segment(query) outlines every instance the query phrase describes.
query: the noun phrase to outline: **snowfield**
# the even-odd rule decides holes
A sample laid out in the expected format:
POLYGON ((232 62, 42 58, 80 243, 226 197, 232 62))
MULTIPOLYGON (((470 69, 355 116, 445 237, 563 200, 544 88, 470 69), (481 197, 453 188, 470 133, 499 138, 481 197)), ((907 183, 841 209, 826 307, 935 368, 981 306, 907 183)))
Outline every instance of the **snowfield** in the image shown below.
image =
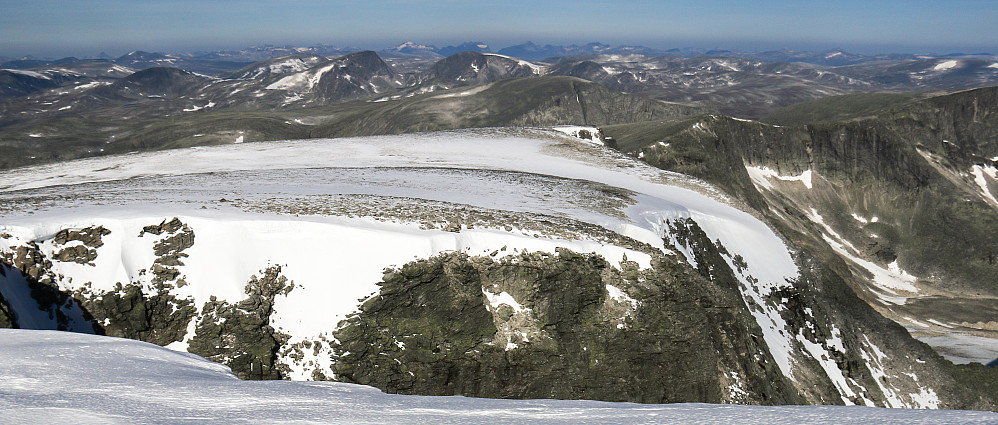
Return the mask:
POLYGON ((0 417, 4 423, 172 423, 431 423, 454 424, 477 423, 564 423, 793 424, 839 423, 982 424, 998 422, 998 414, 989 412, 888 409, 864 407, 814 406, 784 406, 776 407, 698 404, 650 405, 585 401, 517 400, 389 395, 370 387, 334 382, 239 381, 227 368, 199 357, 132 340, 54 331, 0 329, 0 417))
MULTIPOLYGON (((625 259, 650 268, 653 256, 678 254, 693 266, 696 258, 677 243, 675 254, 663 240, 677 241, 668 228, 673 220, 692 218, 712 241, 719 241, 732 254, 724 259, 737 274, 741 291, 782 374, 800 383, 795 367, 800 361, 818 362, 838 388, 846 405, 868 390, 846 376, 833 359, 845 348, 835 341, 813 341, 791 328, 780 313, 787 308, 769 297, 800 275, 788 246, 770 228, 711 187, 688 177, 653 168, 592 141, 571 137, 584 127, 561 127, 556 130, 492 129, 377 137, 249 143, 102 157, 7 171, 0 187, 0 254, 13 255, 15 249, 36 242, 47 258, 55 258, 62 247, 48 242, 61 230, 101 226, 109 231, 91 264, 52 260, 58 286, 67 291, 112 292, 118 283, 137 283, 152 292, 153 246, 162 239, 142 230, 177 217, 194 235, 194 244, 185 250, 171 293, 179 299, 192 299, 197 309, 213 297, 234 303, 244 299, 247 280, 272 266, 281 266, 281 274, 295 283, 293 291, 276 297, 270 325, 291 337, 291 343, 324 339, 366 298, 375 293, 384 269, 448 251, 500 257, 520 252, 553 252, 558 248, 601 255, 615 266, 625 259)), ((291 379, 309 379, 315 369, 331 376, 329 354, 318 351, 278 359, 292 369, 291 379)), ((890 407, 937 407, 931 387, 923 395, 888 399, 890 407)), ((0 278, 0 290, 6 298, 31 304, 16 292, 17 280, 0 278)), ((760 172, 756 179, 780 178, 810 185, 810 175, 789 178, 760 172)), ((52 329, 42 316, 31 319, 39 328, 52 329)), ((184 351, 192 331, 185 339, 169 346, 184 351)), ((496 304, 515 305, 497 293, 496 304)), ((897 374, 894 381, 916 379, 897 374)), ((864 351, 878 351, 868 343, 864 351)))

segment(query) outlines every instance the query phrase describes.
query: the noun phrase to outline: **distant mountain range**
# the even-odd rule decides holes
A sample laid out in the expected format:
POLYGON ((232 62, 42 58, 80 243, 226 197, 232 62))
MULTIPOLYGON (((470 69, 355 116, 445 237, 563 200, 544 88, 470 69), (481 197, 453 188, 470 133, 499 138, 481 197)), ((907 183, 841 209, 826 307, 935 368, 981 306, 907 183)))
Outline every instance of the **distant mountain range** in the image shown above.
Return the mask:
MULTIPOLYGON (((843 66, 879 61, 911 60, 944 57, 987 60, 998 59, 994 53, 950 53, 942 55, 927 55, 900 53, 880 54, 859 54, 836 49, 817 52, 786 49, 754 52, 718 49, 686 48, 659 49, 642 46, 616 45, 593 42, 582 45, 539 45, 529 41, 493 51, 488 44, 478 41, 464 42, 456 45, 441 47, 409 41, 379 50, 379 55, 384 58, 409 58, 438 59, 466 51, 500 54, 533 61, 553 61, 557 58, 569 56, 637 54, 648 56, 676 56, 690 58, 705 56, 734 57, 768 63, 785 62, 797 62, 828 66, 843 66)), ((155 53, 136 51, 114 58, 103 52, 97 56, 84 58, 70 57, 53 59, 28 56, 15 59, 0 56, 0 69, 25 69, 85 61, 108 61, 125 66, 141 69, 159 66, 174 66, 195 72, 215 75, 238 69, 258 61, 298 54, 309 54, 325 56, 340 56, 364 50, 357 47, 341 47, 320 44, 306 47, 287 45, 283 46, 265 45, 236 50, 201 51, 190 53, 155 53)))

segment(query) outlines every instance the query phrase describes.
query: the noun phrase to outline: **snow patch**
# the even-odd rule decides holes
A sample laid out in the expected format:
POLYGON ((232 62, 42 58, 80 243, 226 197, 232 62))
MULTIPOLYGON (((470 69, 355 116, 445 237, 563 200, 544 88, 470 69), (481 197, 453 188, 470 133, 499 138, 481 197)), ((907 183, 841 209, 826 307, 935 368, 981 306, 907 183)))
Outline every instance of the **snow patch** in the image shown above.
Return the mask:
POLYGON ((183 112, 193 112, 198 111, 204 109, 212 108, 215 104, 214 102, 210 101, 208 103, 203 106, 192 106, 191 108, 187 108, 183 109, 183 112))
POLYGON ((981 190, 981 195, 988 201, 994 205, 998 206, 998 201, 989 187, 989 183, 994 184, 998 183, 998 169, 992 166, 986 167, 979 165, 974 165, 971 170, 975 182, 981 190), (991 177, 989 182, 987 177, 991 177))
MULTIPOLYGON (((464 91, 452 93, 443 94, 432 97, 434 99, 445 98, 464 97, 476 94, 481 92, 491 87, 491 84, 486 84, 484 85, 478 86, 464 91)), ((388 98, 381 98, 374 101, 376 102, 382 102, 390 99, 388 98)))
POLYGON ((483 293, 486 297, 492 311, 496 311, 501 305, 506 305, 512 308, 515 313, 519 313, 529 311, 519 303, 508 293, 504 291, 498 294, 495 294, 483 288, 483 293))
POLYGON ((13 73, 32 77, 37 78, 50 80, 50 77, 37 72, 24 70, 14 69, 3 69, 1 70, 13 73))
POLYGON ((813 189, 812 180, 812 170, 805 170, 801 175, 795 176, 787 176, 779 175, 776 171, 764 166, 745 166, 748 173, 754 184, 758 187, 769 189, 773 189, 774 187, 770 179, 776 179, 784 181, 798 181, 804 184, 806 188, 813 189))
POLYGON ((536 64, 523 60, 503 55, 492 53, 482 53, 483 55, 488 56, 494 56, 503 58, 515 61, 520 65, 529 67, 535 75, 540 75, 544 73, 544 68, 536 64))
POLYGON ((836 252, 846 259, 870 272, 873 276, 872 282, 876 288, 870 288, 883 302, 893 304, 904 304, 905 299, 898 296, 905 292, 914 294, 920 292, 914 284, 917 278, 901 269, 896 260, 885 268, 874 263, 861 258, 858 249, 832 229, 815 209, 811 208, 808 214, 809 219, 823 228, 822 237, 836 252))
POLYGON ((956 60, 948 60, 935 65, 933 68, 934 71, 940 71, 947 70, 951 69, 955 67, 960 63, 956 60))
POLYGON ((602 146, 603 144, 601 140, 602 135, 597 127, 566 125, 553 126, 552 129, 591 144, 602 146), (583 131, 588 132, 590 138, 582 138, 583 131))

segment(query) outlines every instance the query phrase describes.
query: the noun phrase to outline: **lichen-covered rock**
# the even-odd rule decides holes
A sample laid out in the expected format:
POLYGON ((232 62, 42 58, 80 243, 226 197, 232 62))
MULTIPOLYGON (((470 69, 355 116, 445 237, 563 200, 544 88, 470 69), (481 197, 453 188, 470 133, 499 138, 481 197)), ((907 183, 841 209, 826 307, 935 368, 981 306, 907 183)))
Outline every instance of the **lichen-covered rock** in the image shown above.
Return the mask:
MULTIPOLYGON (((18 327, 15 315, 13 311, 1 293, 0 296, 0 328, 18 328, 18 327)), ((6 277, 6 268, 0 265, 0 277, 6 277)))
POLYGON ((780 376, 752 335, 759 333, 737 294, 719 289, 669 258, 658 259, 653 269, 639 270, 633 265, 618 271, 600 257, 559 250, 557 255, 534 253, 498 260, 452 253, 412 263, 386 273, 380 293, 364 303, 359 314, 346 320, 337 336, 335 371, 341 380, 375 386, 392 393, 477 396, 482 397, 586 399, 655 403, 670 402, 746 402, 784 404, 801 401, 780 376), (732 393, 733 378, 719 374, 718 370, 738 370, 738 393, 732 393))
POLYGON ((214 299, 203 306, 196 327, 196 333, 190 341, 188 351, 206 358, 229 366, 236 375, 243 379, 281 379, 280 369, 275 363, 278 351, 287 340, 286 336, 276 331, 269 325, 275 296, 288 294, 293 288, 294 284, 281 275, 281 266, 273 266, 263 271, 262 277, 253 276, 245 289, 248 298, 235 304, 214 299))
POLYGON ((192 301, 188 299, 179 299, 168 291, 163 289, 153 293, 145 293, 140 285, 133 284, 119 285, 115 291, 107 292, 95 297, 80 296, 83 306, 90 314, 99 319, 96 324, 99 332, 106 335, 140 340, 160 345, 165 345, 185 339, 188 323, 195 317, 196 311, 192 301))

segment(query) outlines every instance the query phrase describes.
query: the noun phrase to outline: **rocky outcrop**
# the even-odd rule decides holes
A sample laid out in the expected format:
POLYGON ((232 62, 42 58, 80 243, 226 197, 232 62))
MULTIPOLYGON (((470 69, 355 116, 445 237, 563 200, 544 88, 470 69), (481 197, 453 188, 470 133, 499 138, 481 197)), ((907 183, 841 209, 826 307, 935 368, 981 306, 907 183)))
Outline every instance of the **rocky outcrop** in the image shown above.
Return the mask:
POLYGON ((236 375, 243 379, 280 379, 282 376, 276 362, 278 350, 288 339, 269 325, 275 296, 288 294, 295 285, 281 275, 281 266, 274 266, 263 271, 261 277, 253 276, 245 289, 247 298, 235 304, 214 299, 203 307, 196 326, 196 333, 190 341, 188 350, 203 357, 229 366, 236 375))
MULTIPOLYGON (((0 328, 18 328, 16 317, 14 312, 2 294, 0 294, 0 328)), ((6 277, 6 267, 0 265, 0 278, 6 277)))
MULTIPOLYGON (((59 288, 58 281, 61 278, 51 271, 52 260, 47 257, 36 242, 32 241, 11 251, 0 253, 0 271, 4 280, 27 286, 31 298, 37 303, 37 307, 55 329, 83 332, 93 332, 92 318, 74 297, 59 288)), ((18 314, 27 314, 27 312, 18 313, 10 309, 12 318, 16 318, 18 314)), ((89 233, 96 233, 98 239, 101 232, 95 229, 89 229, 93 232, 83 231, 89 233)), ((37 314, 33 310, 30 314, 37 314)))
POLYGON ((176 217, 168 222, 164 220, 160 225, 145 226, 139 236, 149 233, 157 236, 166 235, 153 245, 154 253, 157 257, 150 270, 153 275, 152 284, 157 287, 163 286, 166 282, 175 281, 176 286, 181 287, 188 283, 180 276, 180 270, 176 267, 184 265, 181 259, 188 256, 184 250, 193 246, 194 242, 194 232, 176 217))
POLYGON ((140 340, 160 345, 164 345, 183 340, 186 335, 188 323, 196 317, 197 311, 193 302, 188 299, 179 299, 165 287, 153 292, 146 290, 140 285, 131 283, 126 285, 119 285, 115 291, 104 293, 95 297, 80 296, 82 305, 93 316, 98 319, 94 322, 99 332, 106 335, 140 340))
POLYGON ((392 393, 476 396, 480 397, 588 399, 653 403, 674 402, 725 402, 782 404, 802 402, 778 373, 762 344, 751 335, 760 333, 737 293, 720 288, 664 257, 653 270, 639 270, 633 263, 618 271, 600 257, 561 250, 556 254, 531 253, 500 260, 451 254, 411 263, 386 273, 380 293, 365 302, 360 311, 337 332, 335 368, 340 380, 371 385, 392 393))

